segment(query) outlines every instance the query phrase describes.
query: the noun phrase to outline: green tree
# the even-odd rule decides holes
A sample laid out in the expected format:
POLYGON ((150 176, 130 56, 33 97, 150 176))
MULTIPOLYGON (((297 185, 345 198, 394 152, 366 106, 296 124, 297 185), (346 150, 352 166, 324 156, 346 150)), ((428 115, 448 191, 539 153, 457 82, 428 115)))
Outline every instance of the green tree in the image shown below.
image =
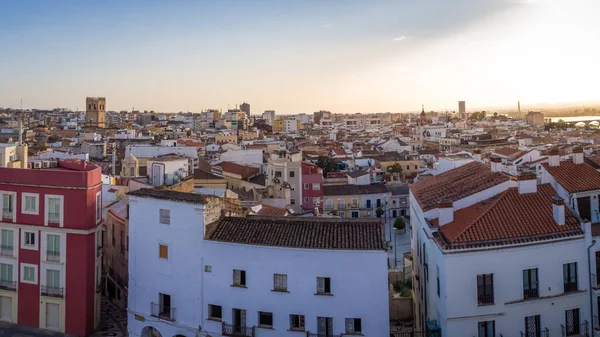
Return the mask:
POLYGON ((404 229, 406 224, 405 223, 404 219, 402 217, 398 217, 394 222, 394 228, 399 229, 397 230, 402 230, 404 229))
POLYGON ((330 157, 324 156, 320 156, 315 164, 323 170, 323 176, 326 177, 328 172, 335 172, 339 170, 337 165, 334 160, 330 157))
POLYGON ((383 213, 384 215, 384 210, 380 207, 379 206, 376 210, 376 215, 378 218, 382 217, 383 213))
POLYGON ((388 174, 392 177, 392 181, 400 181, 403 176, 403 170, 401 165, 399 164, 401 163, 394 163, 394 164, 388 167, 388 174))

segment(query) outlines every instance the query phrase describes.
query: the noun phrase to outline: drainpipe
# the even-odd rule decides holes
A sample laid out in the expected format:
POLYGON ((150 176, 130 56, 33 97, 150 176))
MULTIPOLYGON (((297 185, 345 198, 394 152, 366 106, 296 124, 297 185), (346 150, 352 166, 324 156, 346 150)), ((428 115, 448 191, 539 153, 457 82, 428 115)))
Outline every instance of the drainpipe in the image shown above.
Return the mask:
POLYGON ((594 330, 593 299, 592 285, 591 264, 591 259, 590 255, 591 249, 595 244, 597 240, 592 240, 591 244, 589 245, 587 250, 588 252, 587 256, 588 260, 588 264, 589 272, 588 270, 589 286, 589 293, 590 315, 590 319, 591 317, 590 326, 591 336, 593 337, 594 335, 594 330))

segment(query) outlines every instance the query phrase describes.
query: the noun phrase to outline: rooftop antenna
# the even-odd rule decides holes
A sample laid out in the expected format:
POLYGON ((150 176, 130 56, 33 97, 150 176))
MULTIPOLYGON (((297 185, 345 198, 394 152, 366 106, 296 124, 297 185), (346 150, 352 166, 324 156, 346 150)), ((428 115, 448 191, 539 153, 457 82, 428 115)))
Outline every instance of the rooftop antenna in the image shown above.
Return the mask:
POLYGON ((20 104, 20 109, 23 110, 23 100, 21 97, 20 104))

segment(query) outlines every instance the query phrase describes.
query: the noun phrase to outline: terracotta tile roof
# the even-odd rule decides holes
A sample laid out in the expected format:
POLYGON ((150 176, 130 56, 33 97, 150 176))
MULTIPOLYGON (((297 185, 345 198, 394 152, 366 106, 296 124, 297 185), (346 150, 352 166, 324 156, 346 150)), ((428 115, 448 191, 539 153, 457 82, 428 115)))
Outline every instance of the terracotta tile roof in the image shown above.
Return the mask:
POLYGON ((409 188, 423 211, 428 211, 437 207, 437 202, 442 199, 448 199, 454 202, 476 193, 492 187, 510 180, 508 176, 498 172, 492 172, 488 166, 478 162, 472 162, 432 177, 416 182, 418 183, 411 184, 409 188))
POLYGON ((504 156, 508 157, 522 151, 515 148, 508 147, 504 147, 499 149, 494 150, 494 153, 504 156))
POLYGON ((218 165, 224 170, 222 171, 236 174, 241 176, 244 181, 259 174, 259 170, 258 168, 241 165, 231 162, 223 162, 218 165))
POLYGON ((279 208, 263 204, 260 209, 257 213, 258 215, 263 216, 285 216, 289 213, 287 209, 283 208, 279 208))
MULTIPOLYGON (((538 241, 543 239, 583 234, 579 220, 569 209, 565 207, 565 224, 561 226, 557 224, 553 217, 552 198, 557 194, 550 184, 538 185, 537 193, 520 194, 515 186, 491 198, 455 212, 454 221, 441 227, 440 231, 445 239, 446 244, 459 246, 469 243, 491 243, 500 244, 509 242, 538 241)), ((435 226, 439 225, 437 218, 430 222, 435 226)))
POLYGON ((586 163, 576 165, 571 161, 562 161, 559 166, 552 167, 547 163, 542 164, 545 170, 564 188, 570 193, 572 193, 600 189, 600 172, 596 171, 593 167, 586 163))
POLYGON ((386 250, 383 222, 377 220, 365 219, 356 220, 342 219, 283 217, 255 217, 246 218, 236 217, 224 217, 212 226, 207 235, 208 240, 255 245, 316 249, 357 250, 386 250))

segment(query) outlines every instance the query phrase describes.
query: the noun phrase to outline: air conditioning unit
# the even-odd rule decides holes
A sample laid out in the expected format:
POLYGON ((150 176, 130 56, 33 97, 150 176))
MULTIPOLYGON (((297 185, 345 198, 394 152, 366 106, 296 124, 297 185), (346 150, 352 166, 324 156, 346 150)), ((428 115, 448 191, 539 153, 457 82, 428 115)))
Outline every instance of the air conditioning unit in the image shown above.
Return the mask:
POLYGON ((32 162, 28 162, 27 167, 30 169, 34 168, 33 167, 33 163, 32 162))
POLYGON ((56 161, 50 161, 50 167, 53 168, 57 168, 58 166, 58 162, 56 161))
POLYGON ((43 168, 49 168, 50 166, 50 162, 48 161, 42 161, 42 164, 43 168))
POLYGON ((34 162, 33 165, 34 165, 33 168, 37 169, 41 169, 42 167, 42 162, 34 162))
POLYGON ((18 155, 15 154, 10 156, 10 161, 15 161, 19 160, 19 159, 18 155))

